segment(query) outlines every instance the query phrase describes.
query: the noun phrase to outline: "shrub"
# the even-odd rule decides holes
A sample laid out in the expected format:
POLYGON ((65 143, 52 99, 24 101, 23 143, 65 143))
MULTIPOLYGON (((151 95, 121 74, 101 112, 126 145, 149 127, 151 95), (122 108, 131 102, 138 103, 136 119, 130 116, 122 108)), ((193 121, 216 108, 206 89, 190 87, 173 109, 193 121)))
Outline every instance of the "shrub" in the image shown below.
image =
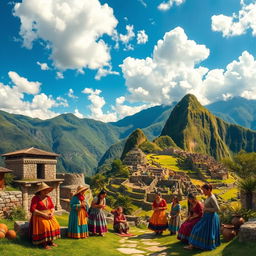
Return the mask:
POLYGON ((12 173, 6 173, 4 177, 6 187, 7 186, 11 186, 12 187, 13 186, 14 176, 12 173))
POLYGON ((26 215, 25 211, 22 207, 18 206, 19 207, 14 208, 10 213, 7 218, 10 220, 14 221, 17 220, 26 220, 26 215))

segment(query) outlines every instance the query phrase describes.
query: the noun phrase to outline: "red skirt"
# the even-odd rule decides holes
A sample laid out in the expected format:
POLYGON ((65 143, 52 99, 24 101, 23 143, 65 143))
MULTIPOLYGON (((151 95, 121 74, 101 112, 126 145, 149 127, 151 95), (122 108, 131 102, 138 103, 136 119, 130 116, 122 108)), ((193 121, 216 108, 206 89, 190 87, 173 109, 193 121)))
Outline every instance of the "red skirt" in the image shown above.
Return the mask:
POLYGON ((181 226, 178 232, 178 234, 177 238, 182 241, 184 242, 188 242, 189 237, 192 230, 195 225, 201 218, 200 217, 190 220, 185 221, 181 226))

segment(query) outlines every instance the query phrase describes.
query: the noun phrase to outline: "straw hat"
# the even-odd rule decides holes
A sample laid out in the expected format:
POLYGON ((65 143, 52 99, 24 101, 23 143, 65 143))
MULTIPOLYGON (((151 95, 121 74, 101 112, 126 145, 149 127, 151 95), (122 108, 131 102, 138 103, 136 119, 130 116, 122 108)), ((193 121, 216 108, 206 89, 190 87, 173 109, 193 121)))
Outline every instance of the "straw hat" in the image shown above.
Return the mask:
POLYGON ((76 195, 84 191, 88 190, 88 187, 87 187, 80 185, 77 187, 77 190, 74 195, 76 195))
POLYGON ((48 186, 46 183, 42 182, 39 186, 39 187, 36 191, 35 193, 37 193, 44 190, 49 190, 49 192, 48 193, 52 191, 53 189, 53 187, 48 186))

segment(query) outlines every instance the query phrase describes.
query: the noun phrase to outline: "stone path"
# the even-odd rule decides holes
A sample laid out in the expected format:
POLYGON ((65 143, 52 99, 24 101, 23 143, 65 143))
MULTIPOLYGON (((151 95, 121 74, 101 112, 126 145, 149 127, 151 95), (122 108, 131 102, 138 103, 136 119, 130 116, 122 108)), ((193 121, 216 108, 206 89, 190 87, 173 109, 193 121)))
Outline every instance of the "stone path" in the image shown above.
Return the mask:
POLYGON ((117 248, 118 251, 126 255, 137 256, 147 256, 145 255, 152 256, 167 256, 167 252, 165 251, 169 248, 162 246, 159 242, 153 241, 153 237, 152 233, 147 233, 147 231, 141 231, 141 233, 145 233, 134 237, 126 237, 119 239, 120 247, 121 248, 117 248))

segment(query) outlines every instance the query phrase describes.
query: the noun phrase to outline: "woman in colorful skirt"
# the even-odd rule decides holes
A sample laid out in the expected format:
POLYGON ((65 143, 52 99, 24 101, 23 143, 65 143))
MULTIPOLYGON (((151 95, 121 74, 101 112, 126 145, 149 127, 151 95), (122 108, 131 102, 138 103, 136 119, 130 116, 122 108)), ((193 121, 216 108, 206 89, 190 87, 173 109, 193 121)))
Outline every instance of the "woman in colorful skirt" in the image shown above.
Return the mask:
POLYGON ((121 234, 127 234, 129 229, 129 226, 125 216, 123 213, 123 208, 119 206, 116 210, 111 211, 111 212, 114 216, 114 222, 113 227, 115 232, 121 234))
POLYGON ((70 205, 71 209, 69 217, 68 232, 68 237, 71 238, 78 238, 76 239, 83 238, 87 238, 88 236, 88 228, 87 221, 88 215, 87 210, 88 212, 88 207, 85 201, 85 197, 84 195, 86 191, 88 188, 84 186, 78 186, 76 193, 74 195, 71 200, 70 205))
POLYGON ((176 234, 180 227, 181 218, 180 217, 181 205, 179 203, 178 197, 175 196, 172 201, 172 204, 170 214, 170 218, 169 225, 170 235, 176 235, 176 234))
POLYGON ((89 219, 88 224, 89 232, 91 232, 93 236, 94 235, 99 234, 100 236, 104 236, 104 232, 105 234, 107 231, 107 224, 105 215, 103 211, 103 210, 106 206, 106 200, 105 198, 107 194, 105 190, 103 190, 93 199, 89 213, 89 219))
POLYGON ((183 242, 187 243, 189 239, 190 234, 193 228, 196 224, 201 218, 203 214, 203 208, 202 204, 198 201, 195 195, 189 193, 188 198, 190 208, 188 217, 185 222, 181 225, 180 229, 179 229, 177 238, 183 242))
POLYGON ((204 204, 204 212, 203 217, 194 227, 189 238, 189 245, 184 248, 188 249, 192 249, 195 247, 205 250, 212 250, 216 248, 216 247, 220 245, 220 224, 219 217, 217 213, 220 209, 216 197, 212 193, 212 187, 210 184, 206 184, 201 187, 203 192, 207 197, 204 204))
POLYGON ((31 204, 30 211, 32 214, 30 222, 30 235, 32 239, 32 243, 36 245, 43 245, 43 249, 51 249, 51 246, 58 246, 52 241, 60 237, 60 227, 57 221, 54 216, 54 207, 53 203, 51 199, 47 194, 51 192, 54 189, 43 182, 42 183, 37 190, 35 195, 32 199, 31 204))
POLYGON ((154 231, 156 235, 161 235, 163 231, 167 229, 168 227, 168 222, 166 214, 167 205, 166 201, 162 198, 160 193, 157 193, 152 207, 154 212, 149 221, 149 225, 148 228, 154 231))

